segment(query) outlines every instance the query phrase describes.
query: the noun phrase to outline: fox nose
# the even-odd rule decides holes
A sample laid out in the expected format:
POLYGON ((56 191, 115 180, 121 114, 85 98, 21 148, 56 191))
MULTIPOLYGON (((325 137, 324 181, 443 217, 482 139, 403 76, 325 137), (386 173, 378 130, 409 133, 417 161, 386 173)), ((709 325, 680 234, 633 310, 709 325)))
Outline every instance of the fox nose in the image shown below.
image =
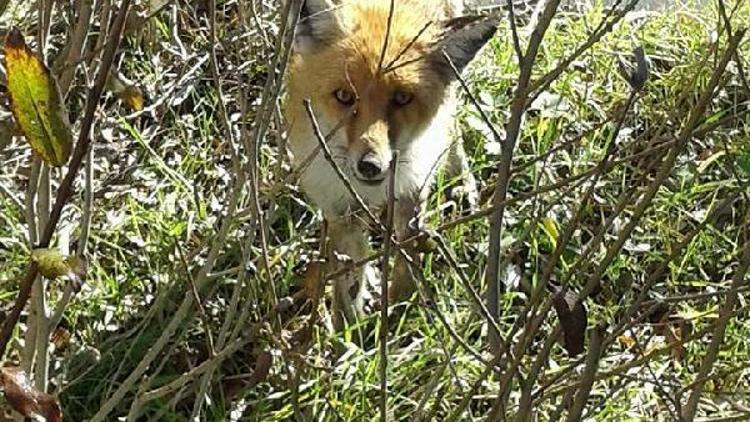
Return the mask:
POLYGON ((363 156, 357 163, 357 169, 360 176, 365 179, 376 179, 382 174, 384 165, 377 155, 373 153, 368 153, 363 156))

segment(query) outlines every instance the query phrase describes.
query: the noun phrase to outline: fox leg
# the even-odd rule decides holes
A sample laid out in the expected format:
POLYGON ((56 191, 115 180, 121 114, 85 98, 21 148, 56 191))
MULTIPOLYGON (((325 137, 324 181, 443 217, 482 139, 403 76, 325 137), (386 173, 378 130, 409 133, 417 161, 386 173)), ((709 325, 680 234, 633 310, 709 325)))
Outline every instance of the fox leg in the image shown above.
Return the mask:
POLYGON ((465 202, 469 210, 474 210, 479 204, 479 193, 476 180, 471 170, 466 152, 460 139, 456 139, 451 145, 446 158, 445 168, 448 178, 461 178, 461 184, 451 190, 450 195, 454 200, 461 200, 465 202))
MULTIPOLYGON (((395 257, 395 261, 392 280, 388 292, 390 301, 394 302, 406 300, 413 294, 416 289, 416 283, 412 273, 413 270, 419 271, 419 253, 410 245, 402 245, 406 253, 415 264, 415 268, 409 268, 414 264, 410 264, 400 252, 394 251, 395 257)), ((400 198, 394 205, 394 227, 397 240, 401 242, 412 237, 418 233, 418 212, 426 201, 404 198, 400 198)))
MULTIPOLYGON (((366 229, 351 219, 346 217, 328 218, 329 254, 329 262, 334 263, 333 267, 334 271, 347 267, 352 262, 358 261, 366 257, 368 252, 368 239, 366 229)), ((332 303, 333 323, 335 330, 341 330, 348 324, 353 324, 362 313, 365 274, 366 268, 361 267, 351 268, 344 274, 334 279, 333 284, 333 298, 332 303)))

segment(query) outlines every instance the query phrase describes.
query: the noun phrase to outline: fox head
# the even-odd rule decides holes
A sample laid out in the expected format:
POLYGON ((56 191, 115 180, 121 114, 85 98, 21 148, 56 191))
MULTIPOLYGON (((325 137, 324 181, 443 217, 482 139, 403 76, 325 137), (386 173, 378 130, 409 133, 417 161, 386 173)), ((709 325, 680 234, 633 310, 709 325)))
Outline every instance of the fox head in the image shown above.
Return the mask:
POLYGON ((340 164, 361 182, 374 185, 385 179, 393 149, 405 149, 428 127, 446 98, 457 71, 461 71, 496 31, 496 23, 491 18, 481 17, 442 18, 444 14, 437 2, 422 0, 397 0, 392 14, 389 0, 304 0, 294 39, 294 51, 289 70, 289 108, 295 119, 294 125, 310 125, 310 121, 303 121, 302 103, 306 98, 311 101, 317 120, 326 133, 336 131, 328 143, 340 164))

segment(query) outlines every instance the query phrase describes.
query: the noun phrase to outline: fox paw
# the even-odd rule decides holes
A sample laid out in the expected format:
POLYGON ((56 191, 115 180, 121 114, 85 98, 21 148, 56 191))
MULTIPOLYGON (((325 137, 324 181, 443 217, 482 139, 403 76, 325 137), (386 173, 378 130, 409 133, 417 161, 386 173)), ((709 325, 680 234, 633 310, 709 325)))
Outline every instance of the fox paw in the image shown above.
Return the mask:
POLYGON ((362 296, 363 312, 366 314, 370 314, 379 310, 381 282, 379 271, 372 266, 369 265, 365 267, 364 276, 364 287, 362 296))
POLYGON ((479 193, 476 181, 472 175, 468 175, 463 178, 460 184, 452 187, 448 190, 447 195, 448 199, 455 202, 464 213, 471 213, 477 210, 479 205, 479 193))

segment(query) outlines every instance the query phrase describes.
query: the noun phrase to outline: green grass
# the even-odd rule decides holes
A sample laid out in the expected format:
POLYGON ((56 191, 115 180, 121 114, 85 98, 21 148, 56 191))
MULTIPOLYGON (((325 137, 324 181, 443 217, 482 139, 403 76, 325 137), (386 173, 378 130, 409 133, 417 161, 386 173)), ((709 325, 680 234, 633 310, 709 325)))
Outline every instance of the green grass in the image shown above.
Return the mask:
MULTIPOLYGON (((231 154, 216 106, 218 97, 205 61, 198 73, 188 71, 207 55, 207 30, 186 16, 181 41, 190 48, 187 58, 177 57, 171 14, 164 12, 151 19, 142 32, 126 41, 120 71, 143 86, 150 102, 164 101, 154 112, 134 118, 113 98, 96 128, 94 213, 88 255, 90 267, 85 286, 65 311, 64 326, 73 334, 69 345, 52 353, 51 390, 59 395, 68 421, 90 418, 151 348, 191 288, 175 244, 185 252, 192 275, 205 262, 211 242, 226 217, 222 214, 234 180, 231 154)), ((210 331, 216 340, 238 284, 237 313, 247 306, 249 319, 239 332, 256 334, 251 342, 223 363, 213 378, 202 420, 228 420, 232 411, 243 420, 283 421, 299 417, 304 420, 374 420, 378 414, 379 358, 374 338, 380 326, 375 313, 361 324, 368 336, 362 349, 350 342, 355 333, 330 334, 323 322, 314 325, 309 343, 295 338, 306 329, 310 308, 268 322, 263 319, 269 308, 269 280, 263 269, 259 227, 254 218, 249 182, 240 203, 241 218, 233 223, 201 297, 210 331), (257 385, 241 388, 234 402, 225 401, 223 387, 238 376, 251 374, 261 352, 272 353, 271 373, 257 385)), ((623 23, 583 55, 551 85, 544 104, 528 113, 515 155, 510 197, 532 191, 593 168, 612 139, 612 118, 628 97, 628 85, 616 72, 616 54, 627 54, 638 42, 652 59, 651 77, 624 124, 615 159, 626 158, 674 138, 708 81, 715 55, 702 67, 717 20, 717 12, 709 5, 699 11, 652 14, 623 23), (579 137, 540 161, 551 148, 579 137)), ((437 252, 425 255, 423 294, 435 299, 433 304, 417 300, 394 326, 389 347, 388 402, 391 420, 485 420, 498 392, 498 381, 466 347, 486 357, 486 325, 456 273, 437 252), (466 408, 456 411, 470 393, 466 408)), ((606 269, 600 289, 587 300, 589 324, 616 325, 651 273, 711 208, 750 177, 749 95, 740 84, 736 64, 731 67, 699 128, 733 113, 744 115, 690 141, 623 249, 606 269)), ((321 217, 294 185, 283 185, 290 168, 279 146, 279 128, 274 124, 261 148, 260 189, 273 282, 280 297, 291 295, 302 285, 304 265, 316 257, 321 217)), ((687 343, 679 356, 669 352, 629 371, 595 381, 586 415, 593 420, 669 420, 671 400, 686 401, 675 393, 693 381, 711 335, 687 343)), ((652 300, 726 290, 738 261, 749 204, 746 192, 693 240, 647 296, 652 300)), ((588 184, 569 189, 559 189, 518 202, 506 210, 505 240, 508 258, 524 286, 534 286, 588 184)), ((619 197, 634 188, 637 192, 589 261, 598 263, 655 173, 664 149, 615 166, 602 177, 575 233, 552 277, 556 285, 570 275, 574 290, 584 285, 591 268, 570 272, 584 247, 612 213, 619 197)), ((238 26, 220 22, 220 61, 229 111, 238 132, 243 121, 253 133, 256 106, 243 118, 238 107, 240 95, 259 96, 268 71, 269 47, 258 37, 248 39, 238 26)), ((734 417, 750 404, 746 312, 731 321, 699 412, 701 416, 734 417)), ((508 29, 504 25, 466 77, 497 129, 505 124, 518 71, 508 29)), ((165 384, 209 358, 206 327, 199 313, 193 312, 148 370, 149 390, 165 384)), ((25 215, 0 193, 0 304, 9 309, 27 263, 25 215)), ((602 18, 600 7, 579 15, 559 16, 547 34, 533 75, 544 75, 586 39, 587 31, 602 18)), ((476 291, 484 292, 488 223, 480 219, 442 233, 476 291)), ((493 187, 497 158, 476 110, 467 100, 460 111, 462 135, 487 202, 493 187)), ((667 342, 657 321, 645 321, 625 333, 638 344, 629 348, 619 341, 604 350, 599 373, 614 369, 667 342)), ((144 404, 142 419, 183 420, 190 414, 199 383, 191 383, 179 392, 144 404)), ((693 332, 712 326, 723 295, 668 302, 667 316, 687 318, 693 332)), ((0 184, 22 200, 31 157, 18 138, 4 150, 0 184)), ((502 294, 500 328, 508 334, 529 299, 524 290, 508 289, 502 294)), ((550 420, 562 398, 556 391, 577 380, 580 369, 553 383, 534 407, 535 420, 550 420)), ((526 375, 558 319, 550 313, 521 360, 521 373, 526 375)), ((574 362, 560 345, 554 345, 539 380, 543 383, 574 362)), ((63 220, 76 240, 82 199, 76 195, 63 220)), ((445 190, 456 181, 441 176, 429 203, 432 210, 445 206, 445 190)), ((522 386, 514 377, 505 418, 516 414, 522 386)), ((429 214, 427 227, 434 227, 459 216, 453 211, 429 214)), ((735 13, 734 28, 750 25, 750 6, 746 3, 735 13)), ((126 416, 140 381, 110 416, 126 416)), ((58 301, 64 284, 52 283, 48 301, 58 301)), ((743 65, 750 69, 750 42, 741 44, 743 65)), ((19 360, 18 336, 7 361, 19 360)), ((72 96, 70 108, 80 109, 83 98, 72 96)), ((277 24, 268 20, 263 27, 273 36, 277 24)))

